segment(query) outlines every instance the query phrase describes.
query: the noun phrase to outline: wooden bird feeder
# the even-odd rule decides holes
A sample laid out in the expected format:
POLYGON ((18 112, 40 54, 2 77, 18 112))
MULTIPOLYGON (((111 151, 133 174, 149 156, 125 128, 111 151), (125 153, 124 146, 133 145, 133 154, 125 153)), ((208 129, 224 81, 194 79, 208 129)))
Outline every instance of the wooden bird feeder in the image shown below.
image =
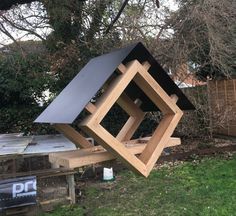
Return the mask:
POLYGON ((92 59, 45 110, 34 122, 51 123, 57 130, 63 134, 81 149, 68 152, 50 154, 49 158, 51 162, 71 168, 73 168, 118 158, 126 164, 131 169, 147 177, 155 164, 164 148, 180 144, 180 139, 171 137, 175 129, 183 114, 183 110, 189 110, 195 108, 158 63, 141 43, 138 43, 92 59), (116 102, 130 117, 115 137, 100 124, 106 115, 116 102), (148 137, 132 140, 133 135, 143 120, 146 112, 155 111, 159 110, 162 112, 163 117, 151 137, 148 137), (100 146, 94 146, 80 133, 70 126, 85 108, 90 114, 78 125, 84 133, 93 137, 100 146), (90 102, 100 89, 104 90, 102 94, 94 104, 90 102))

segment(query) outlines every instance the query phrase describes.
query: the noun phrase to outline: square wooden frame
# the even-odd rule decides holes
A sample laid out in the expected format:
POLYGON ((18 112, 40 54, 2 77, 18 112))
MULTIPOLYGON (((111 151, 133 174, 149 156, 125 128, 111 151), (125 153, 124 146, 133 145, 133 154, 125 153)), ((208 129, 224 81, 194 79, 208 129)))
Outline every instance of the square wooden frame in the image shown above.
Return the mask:
POLYGON ((136 59, 120 70, 121 74, 113 81, 97 103, 96 106, 91 115, 83 121, 80 125, 87 133, 94 137, 96 141, 115 156, 119 158, 127 164, 130 168, 146 177, 148 176, 158 158, 170 139, 172 134, 183 114, 183 113, 176 104, 176 98, 171 98, 152 77, 148 72, 146 66, 141 64, 136 59), (125 141, 130 139, 144 117, 144 113, 138 108, 137 104, 134 103, 123 93, 125 89, 132 80, 136 83, 139 87, 152 101, 162 112, 164 116, 148 143, 139 157, 137 157, 128 149, 124 145, 121 141, 125 141), (100 124, 102 120, 114 104, 116 102, 131 115, 127 122, 116 137, 113 136, 100 124))

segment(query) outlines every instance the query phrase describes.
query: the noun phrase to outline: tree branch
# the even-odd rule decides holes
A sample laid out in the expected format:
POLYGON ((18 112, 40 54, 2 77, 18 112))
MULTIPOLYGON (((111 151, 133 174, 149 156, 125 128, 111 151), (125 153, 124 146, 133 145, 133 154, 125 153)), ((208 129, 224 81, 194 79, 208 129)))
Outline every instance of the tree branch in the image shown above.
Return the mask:
POLYGON ((39 1, 37 0, 1 0, 0 3, 0 10, 8 10, 13 6, 19 4, 31 3, 35 1, 39 1))
POLYGON ((10 33, 1 22, 0 25, 0 31, 10 38, 20 49, 23 53, 24 50, 23 49, 18 42, 10 33))
POLYGON ((106 28, 105 34, 108 34, 111 29, 115 23, 119 18, 123 11, 129 0, 125 0, 122 5, 119 11, 114 19, 110 24, 107 29, 106 28))
POLYGON ((19 30, 28 32, 29 33, 36 36, 37 37, 43 41, 45 40, 44 38, 32 30, 24 28, 25 27, 19 26, 17 25, 3 15, 1 15, 1 18, 5 20, 7 22, 13 27, 19 30))

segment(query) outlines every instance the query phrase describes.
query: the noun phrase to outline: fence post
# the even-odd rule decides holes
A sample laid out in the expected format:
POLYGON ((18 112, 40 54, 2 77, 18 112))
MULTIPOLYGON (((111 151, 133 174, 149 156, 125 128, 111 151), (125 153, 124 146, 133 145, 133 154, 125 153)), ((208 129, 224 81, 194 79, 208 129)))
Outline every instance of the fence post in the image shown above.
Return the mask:
POLYGON ((209 127, 210 135, 211 140, 213 137, 213 124, 212 119, 213 115, 212 117, 211 101, 211 96, 210 85, 210 81, 211 80, 207 79, 207 89, 208 101, 208 105, 209 121, 209 125, 210 129, 209 127))

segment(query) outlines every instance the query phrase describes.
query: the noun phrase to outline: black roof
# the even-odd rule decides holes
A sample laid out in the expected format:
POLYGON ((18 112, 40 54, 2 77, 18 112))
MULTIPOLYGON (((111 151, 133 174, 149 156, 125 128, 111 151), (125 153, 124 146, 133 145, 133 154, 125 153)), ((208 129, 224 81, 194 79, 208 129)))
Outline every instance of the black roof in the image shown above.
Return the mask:
MULTIPOLYGON (((78 116, 87 104, 94 96, 114 72, 119 65, 121 63, 125 64, 130 61, 136 59, 141 63, 147 61, 151 64, 149 72, 159 84, 169 95, 176 94, 179 98, 177 105, 183 110, 191 110, 195 108, 192 104, 174 82, 144 46, 143 44, 139 42, 118 50, 91 59, 85 66, 51 103, 34 122, 47 123, 72 123, 78 116)), ((128 96, 133 99, 139 98, 143 102, 141 108, 145 111, 156 111, 158 109, 153 103, 137 86, 133 81, 128 86, 125 91, 128 96)))

